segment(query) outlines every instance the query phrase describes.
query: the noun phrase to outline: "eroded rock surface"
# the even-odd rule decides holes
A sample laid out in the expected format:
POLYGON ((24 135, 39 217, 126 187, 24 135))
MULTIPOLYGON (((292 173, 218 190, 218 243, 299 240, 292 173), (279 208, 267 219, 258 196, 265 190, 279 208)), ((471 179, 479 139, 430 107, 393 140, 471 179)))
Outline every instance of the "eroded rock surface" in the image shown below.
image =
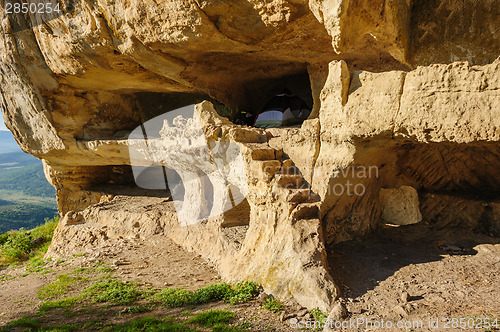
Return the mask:
MULTIPOLYGON (((44 160, 46 176, 57 190, 58 208, 63 217, 48 255, 62 256, 122 237, 145 238, 159 233, 214 262, 225 280, 252 279, 264 285, 267 292, 284 299, 293 298, 308 308, 318 307, 326 312, 339 294, 332 276, 324 248, 365 235, 383 224, 384 193, 411 186, 418 194, 418 202, 412 197, 412 209, 420 211, 422 222, 439 227, 462 226, 493 235, 499 235, 500 153, 500 49, 498 1, 352 1, 198 1, 174 0, 160 3, 139 1, 81 1, 60 16, 8 15, 0 3, 0 104, 4 120, 23 150, 44 160), (188 104, 198 104, 196 108, 202 131, 195 135, 209 146, 237 145, 246 176, 242 179, 209 172, 217 162, 208 158, 203 143, 196 154, 171 135, 179 126, 158 128, 156 152, 140 166, 163 165, 195 180, 184 196, 185 223, 177 217, 176 194, 163 190, 139 190, 134 179, 128 134, 158 116, 188 104), (312 106, 311 117, 299 127, 262 130, 232 124, 240 111, 255 113, 280 89, 286 86, 312 106), (193 211, 205 201, 195 193, 215 196, 230 182, 243 189, 244 199, 222 214, 229 197, 224 195, 211 211, 193 211), (187 219, 204 217, 195 225, 187 219), (199 172, 208 175, 202 182, 199 172)), ((415 211, 411 221, 420 219, 415 211)))

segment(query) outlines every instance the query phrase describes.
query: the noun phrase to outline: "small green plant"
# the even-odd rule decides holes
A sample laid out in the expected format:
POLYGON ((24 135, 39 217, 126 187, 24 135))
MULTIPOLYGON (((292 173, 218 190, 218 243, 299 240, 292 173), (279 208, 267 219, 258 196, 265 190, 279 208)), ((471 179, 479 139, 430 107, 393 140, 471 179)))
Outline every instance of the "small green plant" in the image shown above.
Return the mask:
POLYGON ((45 241, 42 243, 50 242, 52 239, 55 228, 56 228, 59 221, 59 216, 56 216, 52 219, 45 219, 45 223, 42 225, 35 228, 30 231, 30 235, 32 239, 42 238, 45 241))
MULTIPOLYGON (((40 251, 36 251, 34 255, 32 255, 29 259, 29 263, 26 267, 26 271, 44 274, 46 274, 52 272, 52 271, 47 268, 46 267, 46 262, 43 257, 43 256, 45 252, 43 252, 39 250, 40 251)), ((49 244, 51 243, 47 243, 47 245, 49 244)))
POLYGON ((142 298, 147 300, 151 302, 162 302, 158 300, 157 292, 158 294, 158 289, 154 288, 144 288, 142 291, 141 296, 142 298))
POLYGON ((209 310, 198 314, 192 317, 187 320, 188 323, 194 323, 206 327, 213 327, 217 325, 229 323, 236 315, 232 311, 224 310, 209 310))
POLYGON ((144 317, 129 322, 112 327, 102 329, 102 331, 130 332, 143 331, 155 331, 184 332, 195 332, 196 330, 181 323, 177 322, 172 318, 168 317, 164 319, 160 319, 151 317, 144 317))
POLYGON ((247 328, 251 328, 255 325, 249 322, 246 322, 239 325, 241 326, 239 327, 247 329, 247 328))
POLYGON ((7 240, 9 237, 9 232, 1 234, 0 235, 0 246, 4 244, 7 240))
POLYGON ((107 273, 112 271, 113 269, 110 267, 103 264, 105 263, 97 263, 92 267, 82 267, 76 268, 70 272, 70 274, 77 275, 89 274, 96 273, 107 273))
POLYGON ((228 299, 228 303, 234 304, 248 301, 252 298, 258 295, 262 292, 262 287, 258 284, 254 282, 250 281, 244 281, 236 284, 234 289, 231 295, 228 299))
POLYGON ((0 250, 2 255, 7 263, 10 263, 14 261, 26 259, 28 256, 32 248, 32 244, 31 239, 28 233, 23 229, 19 230, 19 231, 11 233, 7 239, 3 244, 0 250))
POLYGON ((233 294, 233 290, 229 284, 225 283, 219 283, 211 285, 199 289, 194 292, 191 297, 191 304, 202 304, 222 300, 229 299, 233 294))
POLYGON ((310 310, 310 312, 313 317, 315 321, 322 322, 327 318, 328 318, 328 314, 322 311, 317 308, 314 308, 310 310))
POLYGON ((37 295, 39 299, 52 298, 64 294, 69 290, 71 285, 75 283, 78 280, 75 278, 64 274, 57 276, 56 280, 52 283, 39 289, 37 295))
POLYGON ((155 298, 160 301, 164 305, 170 307, 179 307, 187 305, 192 303, 192 293, 186 290, 178 288, 166 288, 161 291, 155 295, 155 298))
POLYGON ((284 304, 275 298, 273 297, 269 297, 269 298, 265 300, 263 304, 263 308, 275 312, 280 312, 284 310, 284 304))
POLYGON ((140 291, 137 290, 136 284, 123 282, 111 279, 108 279, 102 282, 92 285, 84 290, 84 295, 88 298, 93 302, 107 302, 122 305, 126 305, 131 303, 137 299, 140 295, 140 291))
POLYGON ((114 270, 112 269, 114 268, 112 268, 108 266, 101 266, 95 269, 97 270, 95 271, 103 273, 108 273, 114 270))

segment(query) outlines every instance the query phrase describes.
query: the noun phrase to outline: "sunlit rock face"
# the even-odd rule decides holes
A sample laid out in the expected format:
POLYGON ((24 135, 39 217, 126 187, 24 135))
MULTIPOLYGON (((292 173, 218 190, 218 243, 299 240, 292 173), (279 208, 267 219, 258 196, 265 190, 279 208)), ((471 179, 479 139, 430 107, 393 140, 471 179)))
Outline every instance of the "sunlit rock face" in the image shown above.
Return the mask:
POLYGON ((254 279, 279 298, 292 298, 307 307, 326 311, 338 293, 327 264, 327 249, 335 243, 360 237, 390 221, 403 225, 409 223, 404 213, 384 214, 388 199, 396 197, 398 188, 413 188, 407 198, 413 221, 421 220, 440 227, 460 226, 498 234, 498 217, 500 149, 500 81, 499 2, 494 0, 452 2, 416 0, 386 1, 258 1, 94 1, 82 0, 58 14, 7 15, 3 2, 0 6, 0 107, 6 124, 23 150, 43 159, 47 177, 57 190, 58 211, 64 216, 48 254, 56 257, 121 237, 148 237, 159 233, 214 262, 226 280, 254 279), (312 107, 311 117, 298 127, 263 130, 232 124, 242 110, 256 114, 270 98, 286 86, 312 107), (187 105, 197 105, 189 115, 175 113, 187 105))

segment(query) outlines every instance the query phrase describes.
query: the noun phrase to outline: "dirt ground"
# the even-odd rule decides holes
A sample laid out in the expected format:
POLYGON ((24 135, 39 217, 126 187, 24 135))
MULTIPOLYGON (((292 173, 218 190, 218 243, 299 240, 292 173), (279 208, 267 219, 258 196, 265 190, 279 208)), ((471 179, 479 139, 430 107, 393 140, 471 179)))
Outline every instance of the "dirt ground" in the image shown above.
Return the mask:
MULTIPOLYGON (((148 242, 137 240, 131 241, 123 240, 119 245, 115 243, 96 248, 92 254, 78 255, 59 262, 49 262, 45 267, 50 273, 29 273, 25 266, 3 268, 0 272, 0 327, 13 320, 25 317, 35 317, 41 303, 45 301, 37 298, 37 290, 55 280, 58 275, 68 273, 80 267, 91 267, 100 262, 113 268, 112 275, 123 281, 131 281, 147 286, 156 288, 177 287, 193 290, 221 281, 219 275, 209 264, 195 254, 188 252, 164 237, 151 237, 148 242)), ((158 307, 142 315, 157 317, 178 316, 187 309, 194 314, 207 309, 227 309, 236 313, 236 321, 248 323, 251 331, 289 331, 288 326, 280 320, 280 315, 261 308, 262 303, 257 299, 247 303, 235 305, 218 302, 194 307, 170 308, 158 307)), ((120 315, 125 306, 116 306, 109 308, 95 306, 91 312, 85 312, 78 315, 67 317, 61 314, 60 309, 44 315, 44 323, 51 325, 80 324, 106 316, 106 322, 117 324, 135 318, 139 318, 141 315, 120 315)))
MULTIPOLYGON (((356 328, 351 325, 342 330, 365 331, 449 331, 458 330, 491 331, 499 329, 487 328, 486 322, 500 318, 500 239, 456 229, 436 231, 423 224, 396 228, 388 227, 363 240, 345 242, 329 249, 329 259, 333 274, 342 292, 342 300, 349 313, 343 322, 356 322, 356 328), (453 329, 453 322, 459 323, 460 317, 468 320, 469 327, 453 329), (411 325, 395 328, 398 322, 411 325), (383 321, 386 325, 382 328, 376 325, 383 321), (387 328, 388 321, 393 324, 392 328, 387 328), (473 320, 475 329, 469 326, 473 320)), ((152 237, 147 242, 138 240, 130 241, 124 240, 118 244, 109 244, 95 249, 93 253, 47 264, 48 273, 28 273, 25 266, 12 267, 0 269, 0 326, 15 319, 35 314, 43 301, 37 298, 37 289, 54 281, 58 275, 69 272, 79 267, 89 267, 100 261, 113 268, 112 274, 121 280, 128 280, 156 288, 171 287, 181 287, 193 290, 221 280, 214 268, 198 256, 185 250, 163 237, 152 237)), ((301 326, 296 323, 306 323, 307 318, 299 318, 296 314, 303 308, 289 304, 282 315, 261 309, 262 302, 257 299, 245 304, 231 305, 220 302, 194 307, 188 309, 195 312, 209 308, 226 308, 235 312, 237 321, 249 323, 251 331, 295 331, 301 326)), ((104 315, 109 322, 120 323, 133 317, 118 314, 124 307, 117 306, 68 317, 59 315, 57 311, 45 316, 46 321, 61 324, 81 323, 104 315)), ((168 315, 179 316, 185 309, 155 308, 146 315, 162 317, 168 315)))
POLYGON ((450 229, 436 230, 424 223, 415 225, 400 227, 388 227, 363 240, 346 242, 331 248, 329 258, 334 277, 340 285, 347 308, 350 314, 347 320, 361 320, 365 323, 359 331, 384 330, 381 325, 377 330, 377 324, 383 320, 392 322, 395 330, 408 331, 442 331, 451 330, 456 326, 460 330, 488 331, 487 320, 500 322, 500 239, 459 229, 450 229), (460 318, 465 318, 468 324, 462 329, 454 323, 460 324, 460 318), (408 324, 405 328, 397 329, 395 325, 400 321, 408 324), (431 320, 433 327, 428 327, 431 320))

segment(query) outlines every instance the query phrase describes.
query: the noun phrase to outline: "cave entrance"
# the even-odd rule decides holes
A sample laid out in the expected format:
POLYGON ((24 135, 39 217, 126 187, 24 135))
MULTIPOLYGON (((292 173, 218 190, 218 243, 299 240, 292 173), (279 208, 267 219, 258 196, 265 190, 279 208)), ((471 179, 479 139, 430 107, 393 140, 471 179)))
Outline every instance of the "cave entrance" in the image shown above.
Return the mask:
MULTIPOLYGON (((332 195, 324 199, 329 210, 322 219, 325 237, 327 254, 333 277, 338 282, 346 298, 352 298, 357 303, 364 301, 382 302, 395 300, 372 295, 403 290, 415 294, 422 294, 421 289, 432 289, 435 283, 444 280, 465 280, 459 271, 468 270, 473 271, 482 264, 492 264, 484 253, 500 242, 498 216, 500 204, 500 180, 493 176, 500 166, 500 149, 497 144, 481 142, 467 143, 423 143, 380 136, 368 142, 361 140, 355 143, 357 148, 352 169, 376 167, 379 171, 376 176, 356 176, 357 172, 342 172, 336 183, 360 183, 367 189, 364 196, 332 195), (381 216, 385 203, 380 194, 383 189, 398 190, 410 186, 418 195, 417 206, 422 216, 422 220, 414 224, 399 223, 389 226, 381 216), (393 287, 402 283, 403 287, 393 287)), ((391 214, 407 216, 405 204, 393 207, 391 214)), ((404 202, 406 197, 399 191, 390 192, 395 201, 404 202)), ((450 296, 445 302, 458 303, 464 299, 450 296)), ((461 282, 464 292, 471 291, 470 285, 461 282)), ((359 310, 353 303, 352 310, 359 310)))
POLYGON ((296 96, 296 99, 301 100, 310 111, 313 107, 313 99, 309 75, 306 70, 298 73, 272 79, 264 79, 252 81, 245 84, 245 103, 239 106, 238 114, 232 120, 234 123, 239 124, 253 125, 259 113, 265 110, 267 104, 276 99, 277 95, 288 94, 296 96), (251 120, 245 120, 243 114, 251 120))

